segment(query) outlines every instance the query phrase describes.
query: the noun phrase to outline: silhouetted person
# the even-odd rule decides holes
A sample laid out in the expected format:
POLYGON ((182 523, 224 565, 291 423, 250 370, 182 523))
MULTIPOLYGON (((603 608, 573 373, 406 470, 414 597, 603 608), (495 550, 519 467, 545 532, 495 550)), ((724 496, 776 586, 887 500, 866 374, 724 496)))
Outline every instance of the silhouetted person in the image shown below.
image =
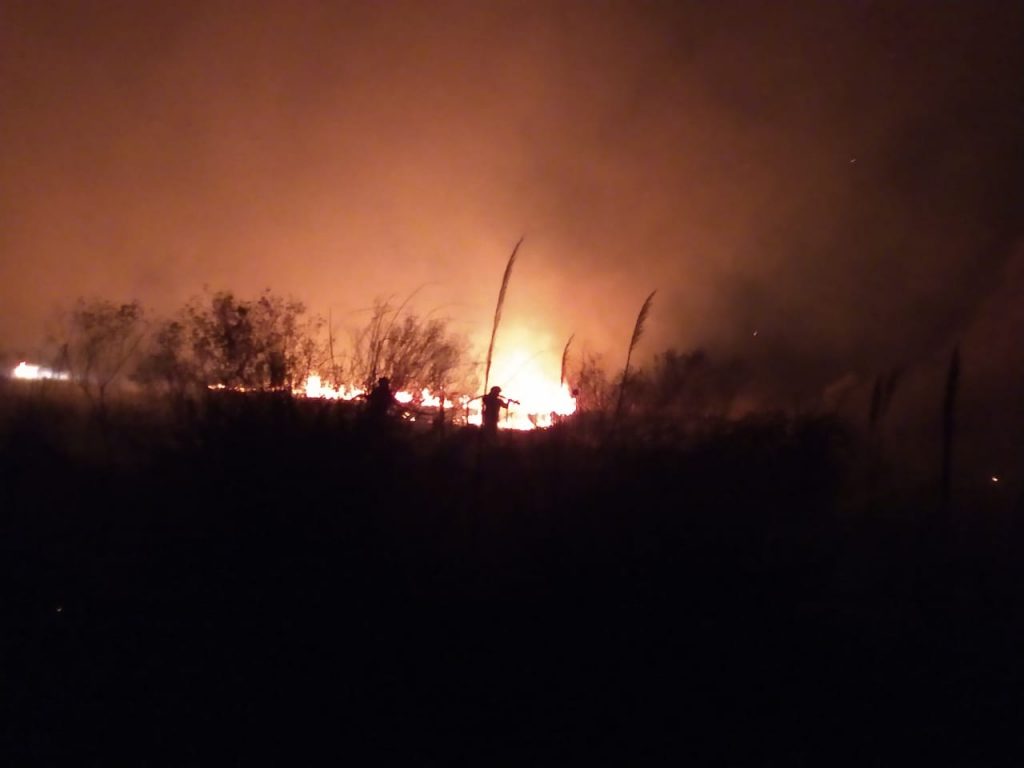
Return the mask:
POLYGON ((502 398, 500 394, 502 388, 495 386, 490 389, 489 393, 482 397, 482 426, 485 434, 494 435, 497 431, 501 408, 508 408, 510 402, 517 402, 509 399, 502 398))
POLYGON ((390 387, 390 380, 386 377, 381 377, 371 392, 365 396, 367 403, 367 416, 371 422, 378 423, 385 421, 392 406, 396 401, 390 387))

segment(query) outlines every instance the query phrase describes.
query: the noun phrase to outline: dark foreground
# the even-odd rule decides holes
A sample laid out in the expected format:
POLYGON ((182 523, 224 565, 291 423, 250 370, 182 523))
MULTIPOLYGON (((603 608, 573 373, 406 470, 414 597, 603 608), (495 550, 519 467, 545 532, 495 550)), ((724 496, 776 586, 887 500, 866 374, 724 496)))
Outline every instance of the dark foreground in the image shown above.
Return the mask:
POLYGON ((758 419, 690 439, 626 432, 607 440, 584 423, 483 445, 471 429, 438 434, 369 428, 343 407, 280 400, 223 401, 165 424, 137 412, 112 414, 103 425, 73 408, 38 399, 5 411, 0 495, 2 616, 0 744, 9 764, 247 765, 254 763, 564 765, 591 762, 756 765, 1014 765, 1023 759, 1024 647, 1020 545, 1012 500, 972 495, 940 514, 927 487, 896 490, 855 435, 829 420, 758 419))

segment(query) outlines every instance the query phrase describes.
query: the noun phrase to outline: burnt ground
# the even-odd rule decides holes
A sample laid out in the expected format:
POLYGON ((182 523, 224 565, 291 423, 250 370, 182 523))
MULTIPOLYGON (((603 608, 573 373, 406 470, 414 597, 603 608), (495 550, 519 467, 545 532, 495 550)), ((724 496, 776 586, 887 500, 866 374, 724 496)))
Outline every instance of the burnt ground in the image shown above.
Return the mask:
POLYGON ((1015 501, 966 494, 940 512, 929 484, 895 487, 853 430, 829 419, 764 416, 688 434, 576 423, 483 445, 473 428, 430 434, 399 423, 378 430, 345 406, 278 399, 222 399, 169 418, 126 406, 102 418, 44 397, 14 402, 8 396, 0 445, 1 745, 10 765, 52 764, 223 765, 274 763, 565 765, 597 760, 635 765, 1020 764, 1024 612, 1015 501))

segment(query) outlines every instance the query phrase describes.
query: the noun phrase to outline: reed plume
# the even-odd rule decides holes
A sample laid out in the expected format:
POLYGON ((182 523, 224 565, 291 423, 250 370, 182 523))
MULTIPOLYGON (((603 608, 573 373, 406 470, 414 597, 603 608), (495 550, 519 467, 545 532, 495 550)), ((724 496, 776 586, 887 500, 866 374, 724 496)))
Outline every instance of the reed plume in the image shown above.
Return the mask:
POLYGON ((657 291, 652 291, 643 304, 638 314, 628 350, 626 362, 620 387, 618 400, 616 408, 616 420, 618 420, 623 405, 624 395, 627 383, 630 367, 632 354, 642 335, 647 317, 650 311, 653 299, 657 291))
POLYGON ((500 322, 502 310, 513 266, 519 249, 524 239, 522 236, 513 249, 505 269, 499 293, 492 328, 492 332, 487 353, 484 382, 484 392, 486 393, 488 389, 489 378, 496 335, 500 322))
POLYGON ((569 349, 574 339, 574 333, 569 338, 564 347, 561 362, 561 371, 560 384, 564 386, 566 379, 567 362, 569 349))

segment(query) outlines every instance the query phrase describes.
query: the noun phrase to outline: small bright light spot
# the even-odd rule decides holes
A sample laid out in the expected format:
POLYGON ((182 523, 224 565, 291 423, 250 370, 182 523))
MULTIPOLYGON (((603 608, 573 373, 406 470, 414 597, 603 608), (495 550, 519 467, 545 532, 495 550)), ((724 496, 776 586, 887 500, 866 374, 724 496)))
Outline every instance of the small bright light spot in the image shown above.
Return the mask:
POLYGON ((994 475, 990 478, 993 483, 997 483, 1001 480, 1000 479, 998 476, 994 475))
POLYGON ((857 158, 855 157, 850 159, 850 164, 856 164, 857 162, 857 158))
POLYGON ((758 336, 758 331, 756 330, 754 331, 753 332, 753 336, 758 336))
POLYGON ((22 361, 12 370, 12 376, 17 379, 30 380, 39 380, 46 379, 67 380, 70 375, 66 372, 56 371, 37 365, 32 364, 22 361))
POLYGON ((56 605, 56 612, 58 613, 62 613, 63 611, 63 607, 62 605, 58 605, 57 607, 56 605))
POLYGON ((39 378, 40 372, 40 367, 36 365, 31 365, 23 361, 14 368, 13 375, 15 378, 28 379, 34 379, 39 378))

